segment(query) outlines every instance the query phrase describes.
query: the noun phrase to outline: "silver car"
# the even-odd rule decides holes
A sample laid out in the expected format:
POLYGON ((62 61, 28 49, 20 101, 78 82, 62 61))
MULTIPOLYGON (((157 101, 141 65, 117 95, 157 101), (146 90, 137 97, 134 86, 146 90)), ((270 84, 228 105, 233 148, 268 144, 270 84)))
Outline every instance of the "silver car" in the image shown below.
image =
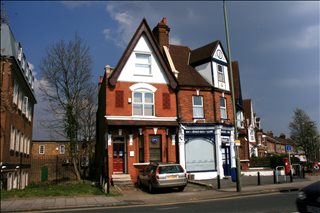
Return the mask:
POLYGON ((152 163, 151 164, 145 167, 143 171, 139 174, 138 179, 138 184, 141 188, 141 186, 146 186, 148 187, 148 191, 149 193, 153 193, 155 188, 178 188, 179 191, 183 191, 185 187, 187 184, 187 175, 185 171, 180 164, 176 164, 152 163))

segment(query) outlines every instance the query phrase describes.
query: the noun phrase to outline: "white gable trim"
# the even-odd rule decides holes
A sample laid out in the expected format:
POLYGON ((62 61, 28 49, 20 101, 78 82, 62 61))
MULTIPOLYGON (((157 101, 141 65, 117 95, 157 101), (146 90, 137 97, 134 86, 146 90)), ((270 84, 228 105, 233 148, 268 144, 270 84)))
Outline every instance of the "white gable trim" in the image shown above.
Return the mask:
POLYGON ((145 89, 153 92, 154 93, 157 89, 157 88, 149 84, 143 83, 138 83, 136 84, 135 84, 129 87, 131 91, 136 91, 138 89, 145 89))
POLYGON ((227 63, 227 61, 223 51, 220 45, 221 44, 219 44, 216 49, 213 55, 213 58, 217 60, 222 61, 226 63, 227 63))

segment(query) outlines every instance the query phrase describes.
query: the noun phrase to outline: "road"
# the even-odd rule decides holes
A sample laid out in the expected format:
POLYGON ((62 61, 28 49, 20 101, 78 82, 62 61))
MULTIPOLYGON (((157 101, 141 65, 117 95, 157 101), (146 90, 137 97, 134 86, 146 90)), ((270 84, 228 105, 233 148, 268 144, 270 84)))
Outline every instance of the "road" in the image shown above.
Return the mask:
MULTIPOLYGON (((136 213, 153 213, 157 212, 161 213, 163 212, 170 213, 168 212, 181 213, 192 213, 233 212, 243 212, 247 213, 251 212, 274 213, 276 212, 287 213, 297 212, 295 205, 295 200, 297 196, 297 192, 285 192, 281 193, 278 193, 262 195, 249 196, 245 196, 233 198, 228 198, 222 199, 183 203, 167 205, 150 205, 132 206, 122 207, 100 208, 74 209, 63 210, 55 211, 53 212, 87 212, 85 213, 94 212, 121 213, 125 212, 136 213)), ((50 212, 49 210, 44 212, 50 212)))

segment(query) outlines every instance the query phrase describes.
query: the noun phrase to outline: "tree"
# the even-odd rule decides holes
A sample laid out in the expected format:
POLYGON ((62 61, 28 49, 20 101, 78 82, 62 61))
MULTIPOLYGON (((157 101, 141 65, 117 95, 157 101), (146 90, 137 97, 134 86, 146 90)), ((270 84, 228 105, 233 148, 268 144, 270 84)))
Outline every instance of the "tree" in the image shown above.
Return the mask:
POLYGON ((306 156, 307 161, 317 161, 320 149, 320 139, 318 131, 314 121, 312 121, 308 115, 301 109, 297 108, 294 112, 293 121, 289 123, 289 128, 291 133, 291 137, 295 142, 295 144, 303 150, 306 156))
POLYGON ((40 63, 40 68, 43 82, 40 86, 40 89, 43 93, 43 99, 49 103, 48 110, 53 113, 54 118, 47 122, 49 126, 58 132, 65 138, 70 139, 70 146, 69 153, 74 167, 74 171, 78 180, 81 180, 80 169, 80 161, 81 155, 79 146, 79 142, 84 140, 91 130, 90 137, 94 137, 94 131, 86 126, 93 122, 85 123, 83 122, 94 104, 92 99, 95 90, 95 86, 92 82, 91 67, 92 61, 89 48, 76 33, 73 40, 67 42, 61 40, 54 44, 46 50, 45 54, 40 63))

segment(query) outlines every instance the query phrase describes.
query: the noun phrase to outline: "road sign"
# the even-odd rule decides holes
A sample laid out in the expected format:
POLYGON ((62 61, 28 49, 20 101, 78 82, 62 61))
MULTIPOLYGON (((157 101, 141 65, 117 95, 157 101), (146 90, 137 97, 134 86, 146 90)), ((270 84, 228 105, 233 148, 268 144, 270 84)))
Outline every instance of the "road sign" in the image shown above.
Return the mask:
POLYGON ((285 149, 287 152, 291 152, 292 150, 292 146, 291 145, 287 145, 286 144, 285 149))
POLYGON ((236 140, 234 141, 236 146, 240 146, 241 144, 240 140, 236 140))

